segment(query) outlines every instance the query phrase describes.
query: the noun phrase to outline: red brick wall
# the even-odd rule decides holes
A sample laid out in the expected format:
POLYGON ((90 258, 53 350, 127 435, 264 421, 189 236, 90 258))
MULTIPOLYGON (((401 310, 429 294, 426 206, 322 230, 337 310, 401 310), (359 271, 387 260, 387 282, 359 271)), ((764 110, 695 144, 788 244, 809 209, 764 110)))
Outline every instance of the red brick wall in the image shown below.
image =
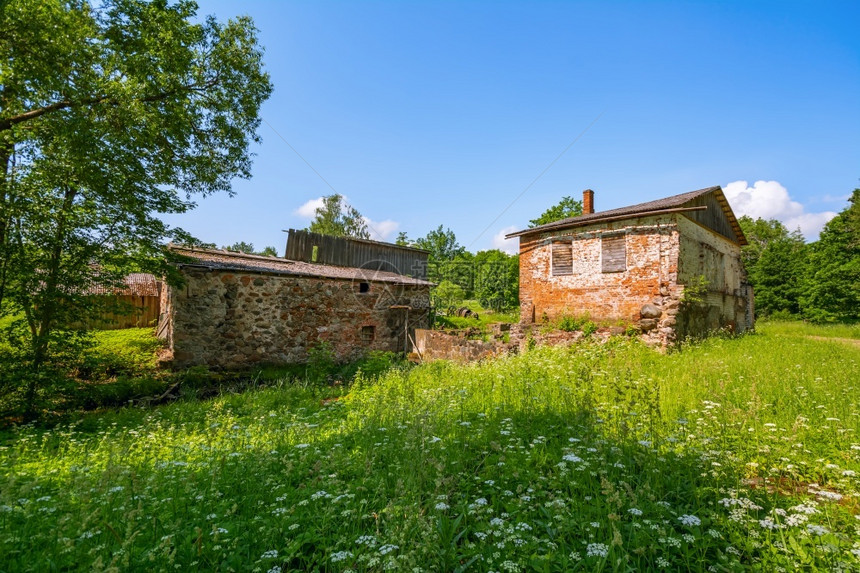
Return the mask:
POLYGON ((641 306, 670 295, 677 279, 678 241, 677 227, 672 216, 651 217, 520 237, 520 293, 523 322, 529 322, 532 315, 538 323, 544 317, 553 320, 564 314, 581 316, 587 314, 594 320, 622 320, 632 322, 638 320, 641 306), (602 273, 601 256, 601 235, 608 231, 618 232, 626 229, 626 272, 602 273), (574 274, 565 276, 551 276, 551 238, 572 237, 574 264, 574 274))

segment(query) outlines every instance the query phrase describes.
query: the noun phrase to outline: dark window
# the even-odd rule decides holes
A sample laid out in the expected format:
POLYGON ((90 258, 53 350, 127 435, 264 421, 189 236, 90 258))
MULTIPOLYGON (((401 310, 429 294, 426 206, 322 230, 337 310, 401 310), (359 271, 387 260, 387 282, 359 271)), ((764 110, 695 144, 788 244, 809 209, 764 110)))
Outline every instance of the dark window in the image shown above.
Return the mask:
POLYGON ((359 283, 359 287, 358 289, 359 293, 367 293, 370 291, 370 287, 369 283, 365 282, 361 282, 359 283))
POLYGON ((553 276, 565 275, 569 275, 573 274, 572 263, 572 242, 552 242, 551 247, 552 258, 551 265, 551 272, 553 276))
POLYGON ((626 237, 623 235, 615 235, 611 236, 604 236, 602 239, 602 272, 605 273, 626 271, 626 237))
POLYGON ((375 326, 361 326, 361 338, 363 342, 367 343, 373 341, 375 336, 375 326))

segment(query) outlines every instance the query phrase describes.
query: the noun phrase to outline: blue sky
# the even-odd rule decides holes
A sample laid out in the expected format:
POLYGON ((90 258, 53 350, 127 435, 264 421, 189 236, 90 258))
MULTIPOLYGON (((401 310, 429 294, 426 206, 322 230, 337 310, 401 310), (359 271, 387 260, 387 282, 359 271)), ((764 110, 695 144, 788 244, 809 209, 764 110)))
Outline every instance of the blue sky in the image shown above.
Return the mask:
POLYGON ((241 2, 200 0, 200 12, 224 19, 243 13, 255 18, 275 90, 264 108, 252 179, 235 181, 236 195, 202 198, 196 210, 167 220, 218 246, 243 241, 284 249, 284 229, 306 227, 310 202, 336 190, 371 221, 371 226, 392 241, 399 230, 416 239, 443 223, 472 251, 514 245, 500 241, 500 235, 521 228, 566 194, 580 199, 583 188, 595 189, 595 209, 604 210, 714 185, 723 185, 736 213, 777 218, 814 240, 825 221, 846 206, 846 198, 860 182, 860 3, 704 2, 241 2))

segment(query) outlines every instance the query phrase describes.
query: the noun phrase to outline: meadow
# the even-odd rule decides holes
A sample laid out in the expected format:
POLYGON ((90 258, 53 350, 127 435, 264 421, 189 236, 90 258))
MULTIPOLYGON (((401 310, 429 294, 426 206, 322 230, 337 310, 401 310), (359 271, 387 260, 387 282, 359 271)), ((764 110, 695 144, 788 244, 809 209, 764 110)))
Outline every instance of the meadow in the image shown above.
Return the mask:
POLYGON ((459 365, 441 362, 392 369, 378 376, 360 374, 339 384, 298 384, 282 379, 261 388, 202 401, 188 399, 157 408, 127 408, 83 416, 52 428, 23 425, 0 433, 0 571, 310 571, 474 571, 478 572, 683 570, 702 571, 860 570, 860 478, 860 347, 848 329, 809 328, 793 323, 761 324, 758 334, 735 338, 713 338, 663 355, 624 337, 570 348, 541 348, 479 364, 459 365))

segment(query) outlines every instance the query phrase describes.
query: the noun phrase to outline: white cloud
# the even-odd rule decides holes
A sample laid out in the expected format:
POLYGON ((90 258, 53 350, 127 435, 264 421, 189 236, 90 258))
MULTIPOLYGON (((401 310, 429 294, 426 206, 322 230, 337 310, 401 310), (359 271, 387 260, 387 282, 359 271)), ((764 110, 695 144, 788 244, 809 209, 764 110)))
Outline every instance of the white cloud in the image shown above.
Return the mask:
POLYGON ((380 222, 376 222, 364 216, 364 220, 370 232, 370 238, 373 240, 384 241, 388 241, 395 231, 399 229, 400 225, 398 222, 388 219, 380 222))
POLYGON ((497 249, 510 254, 517 254, 519 247, 518 240, 517 238, 505 239, 505 235, 519 230, 519 227, 515 226, 509 226, 501 229, 498 233, 493 236, 492 245, 494 249, 497 249))
POLYGON ((792 200, 786 188, 776 181, 761 181, 756 181, 751 188, 746 181, 735 181, 723 186, 723 190, 735 213, 738 217, 747 215, 753 218, 776 219, 780 221, 790 230, 794 230, 799 227, 807 240, 816 240, 825 223, 838 214, 831 211, 826 211, 815 213, 806 213, 803 205, 796 201, 792 200))
POLYGON ((305 218, 311 219, 315 216, 316 210, 324 205, 323 198, 319 196, 319 198, 309 200, 294 211, 293 213, 305 218))

